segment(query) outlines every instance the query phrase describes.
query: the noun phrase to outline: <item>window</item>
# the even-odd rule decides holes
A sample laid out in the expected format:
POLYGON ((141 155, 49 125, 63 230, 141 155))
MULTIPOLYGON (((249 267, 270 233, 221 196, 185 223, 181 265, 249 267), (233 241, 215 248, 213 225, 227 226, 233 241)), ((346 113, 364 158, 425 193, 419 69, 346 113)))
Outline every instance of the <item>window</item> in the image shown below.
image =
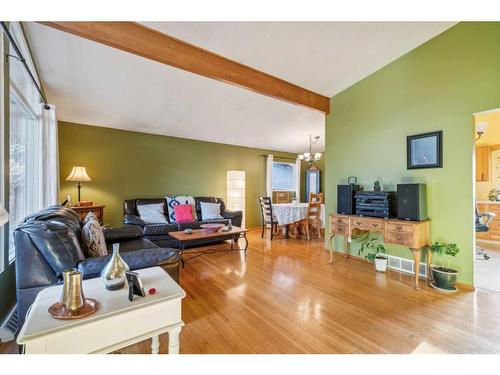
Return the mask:
POLYGON ((9 261, 13 260, 14 254, 13 231, 24 217, 38 209, 38 192, 39 171, 37 158, 39 143, 38 118, 27 110, 11 88, 10 97, 10 182, 9 186, 10 232, 9 261))
MULTIPOLYGON (((10 56, 9 60, 10 78, 9 104, 10 109, 9 132, 10 130, 9 176, 9 262, 13 261, 15 254, 13 235, 13 231, 24 217, 40 208, 40 179, 41 161, 39 156, 41 148, 40 99, 36 86, 31 80, 26 70, 20 61, 10 56)), ((10 23, 10 30, 31 70, 35 71, 32 63, 29 59, 29 55, 19 23, 10 23)), ((10 54, 15 56, 16 52, 11 45, 10 54)))
POLYGON ((295 164, 280 162, 273 162, 272 181, 272 187, 274 191, 295 191, 295 164))

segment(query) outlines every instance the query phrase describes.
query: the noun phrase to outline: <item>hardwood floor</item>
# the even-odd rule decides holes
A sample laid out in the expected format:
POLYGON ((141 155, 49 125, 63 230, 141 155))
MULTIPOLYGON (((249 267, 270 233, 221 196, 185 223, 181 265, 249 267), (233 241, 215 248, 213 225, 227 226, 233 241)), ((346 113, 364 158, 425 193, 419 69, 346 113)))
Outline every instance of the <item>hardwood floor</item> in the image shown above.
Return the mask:
MULTIPOLYGON (((453 295, 443 295, 422 283, 422 289, 417 291, 412 288, 412 277, 394 272, 383 274, 374 272, 372 265, 335 255, 334 264, 328 264, 329 256, 319 240, 276 239, 271 242, 261 239, 259 232, 253 231, 248 234, 250 244, 246 261, 242 253, 222 252, 199 257, 189 261, 181 272, 181 285, 188 295, 183 302, 183 317, 185 324, 180 337, 180 353, 500 353, 500 294, 483 291, 466 291, 453 295)), ((150 340, 122 349, 120 353, 146 353, 150 351, 150 340)), ((167 335, 161 337, 160 353, 167 352, 167 335)), ((0 352, 15 351, 14 345, 2 345, 0 352)))

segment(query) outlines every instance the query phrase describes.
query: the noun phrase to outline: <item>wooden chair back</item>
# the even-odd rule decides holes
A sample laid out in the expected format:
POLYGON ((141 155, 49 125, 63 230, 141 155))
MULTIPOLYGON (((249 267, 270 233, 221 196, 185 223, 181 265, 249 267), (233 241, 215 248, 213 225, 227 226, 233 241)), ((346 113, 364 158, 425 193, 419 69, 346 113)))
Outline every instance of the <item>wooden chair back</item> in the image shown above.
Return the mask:
POLYGON ((272 212, 272 205, 271 198, 269 197, 259 197, 259 201, 261 209, 262 219, 263 225, 268 224, 272 224, 273 213, 272 212))
POLYGON ((307 220, 320 220, 321 212, 321 208, 323 201, 323 193, 310 193, 307 211, 307 220))

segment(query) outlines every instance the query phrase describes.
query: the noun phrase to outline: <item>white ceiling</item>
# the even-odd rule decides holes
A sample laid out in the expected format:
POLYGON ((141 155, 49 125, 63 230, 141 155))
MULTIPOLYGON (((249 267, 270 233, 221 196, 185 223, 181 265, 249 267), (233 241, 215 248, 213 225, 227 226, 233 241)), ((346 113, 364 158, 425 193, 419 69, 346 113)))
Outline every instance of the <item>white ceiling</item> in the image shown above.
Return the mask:
MULTIPOLYGON (((291 152, 304 152, 308 142, 308 134, 322 135, 318 149, 324 150, 324 114, 174 68, 31 22, 26 24, 27 34, 42 81, 50 103, 57 105, 59 120, 208 141, 291 152)), ((307 23, 167 22, 143 23, 155 29, 327 96, 332 96, 377 70, 453 25, 453 23, 371 23, 349 22, 307 23)))

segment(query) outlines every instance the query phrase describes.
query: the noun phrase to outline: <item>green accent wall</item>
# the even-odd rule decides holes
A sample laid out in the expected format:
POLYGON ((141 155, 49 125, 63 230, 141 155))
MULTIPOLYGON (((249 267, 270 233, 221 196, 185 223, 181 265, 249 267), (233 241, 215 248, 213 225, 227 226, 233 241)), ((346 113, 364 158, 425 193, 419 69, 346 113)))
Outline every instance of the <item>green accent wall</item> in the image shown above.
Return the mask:
POLYGON ((63 122, 59 122, 60 200, 64 200, 67 194, 71 194, 73 201, 77 200, 76 183, 65 181, 73 165, 85 166, 93 182, 82 183, 82 200, 90 200, 97 204, 105 204, 105 223, 115 226, 123 223, 123 200, 135 198, 162 197, 168 195, 218 196, 226 199, 226 171, 231 170, 246 170, 246 227, 256 227, 261 225, 260 210, 257 197, 265 194, 266 159, 263 155, 271 153, 277 158, 281 157, 296 158, 295 154, 193 140, 63 122))
MULTIPOLYGON (((473 160, 474 142, 473 113, 500 107, 500 23, 465 22, 455 26, 335 96, 331 100, 331 113, 326 120, 326 194, 327 212, 336 212, 336 185, 345 183, 348 176, 355 175, 366 190, 372 190, 373 182, 378 179, 385 190, 394 190, 397 183, 422 182, 427 184, 428 214, 432 220, 431 233, 433 241, 456 242, 461 250, 454 262, 460 271, 459 282, 473 285, 473 244, 474 228, 473 160), (406 170, 406 136, 443 129, 444 167, 439 169, 406 170)), ((411 258, 408 250, 401 247, 389 246, 389 253, 411 258)), ((333 246, 342 251, 342 241, 339 237, 333 246)), ((356 252, 355 245, 351 252, 356 252)))

